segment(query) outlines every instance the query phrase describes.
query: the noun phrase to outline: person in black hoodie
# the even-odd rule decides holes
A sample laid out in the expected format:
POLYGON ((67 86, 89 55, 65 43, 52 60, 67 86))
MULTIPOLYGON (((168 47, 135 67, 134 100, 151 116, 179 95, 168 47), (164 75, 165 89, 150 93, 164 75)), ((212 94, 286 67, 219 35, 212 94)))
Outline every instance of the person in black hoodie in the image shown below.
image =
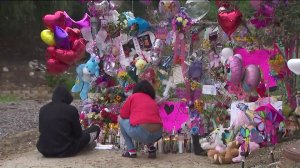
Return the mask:
POLYGON ((93 125, 87 129, 83 131, 82 130, 79 119, 79 114, 76 108, 70 104, 73 100, 72 94, 68 91, 64 85, 59 85, 61 86, 56 87, 53 93, 52 102, 45 105, 40 109, 39 118, 39 129, 40 135, 37 143, 37 147, 38 151, 46 157, 63 157, 74 156, 89 144, 93 143, 95 139, 99 136, 100 131, 100 127, 93 125))

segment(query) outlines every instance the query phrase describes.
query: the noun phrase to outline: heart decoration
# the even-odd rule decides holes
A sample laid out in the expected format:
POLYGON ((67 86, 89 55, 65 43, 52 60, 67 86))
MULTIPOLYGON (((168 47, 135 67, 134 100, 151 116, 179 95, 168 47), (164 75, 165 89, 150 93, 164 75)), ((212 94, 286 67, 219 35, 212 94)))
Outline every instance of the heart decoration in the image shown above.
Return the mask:
POLYGON ((166 112, 168 115, 172 113, 174 110, 174 106, 172 103, 171 105, 165 104, 164 108, 166 112))
POLYGON ((45 15, 43 18, 43 22, 46 27, 51 30, 54 31, 56 25, 57 26, 58 26, 64 29, 65 29, 66 25, 65 19, 66 21, 66 15, 65 17, 64 12, 60 11, 56 11, 54 15, 52 14, 45 15))
POLYGON ((218 15, 218 21, 221 27, 226 34, 230 37, 233 32, 238 28, 242 20, 242 13, 238 10, 235 10, 231 11, 221 11, 218 15))
POLYGON ((297 75, 300 75, 300 59, 290 59, 287 63, 288 68, 294 73, 297 75))
POLYGON ((172 133, 173 130, 178 131, 180 128, 181 130, 181 125, 189 120, 189 113, 186 104, 186 102, 165 102, 160 104, 159 105, 159 113, 162 120, 163 125, 163 129, 165 132, 172 133))

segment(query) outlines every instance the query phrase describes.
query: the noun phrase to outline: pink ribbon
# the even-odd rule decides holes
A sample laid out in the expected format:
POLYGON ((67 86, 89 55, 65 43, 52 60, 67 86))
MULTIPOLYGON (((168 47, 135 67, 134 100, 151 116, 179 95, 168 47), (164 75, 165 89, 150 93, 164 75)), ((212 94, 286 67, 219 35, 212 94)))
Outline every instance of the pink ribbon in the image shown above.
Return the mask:
POLYGON ((187 72, 187 66, 185 62, 185 55, 186 53, 185 48, 186 44, 185 43, 184 38, 180 38, 181 34, 182 36, 183 34, 176 32, 176 38, 174 48, 174 62, 180 64, 182 69, 182 72, 184 79, 186 87, 186 91, 187 95, 186 98, 188 102, 191 99, 190 94, 190 85, 189 81, 186 77, 185 73, 187 72))

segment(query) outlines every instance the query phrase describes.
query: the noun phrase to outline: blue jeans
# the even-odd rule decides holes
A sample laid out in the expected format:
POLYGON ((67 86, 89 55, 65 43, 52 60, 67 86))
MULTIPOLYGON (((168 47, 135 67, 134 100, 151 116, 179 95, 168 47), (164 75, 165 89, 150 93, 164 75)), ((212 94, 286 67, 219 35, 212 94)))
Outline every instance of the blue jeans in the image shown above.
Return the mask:
POLYGON ((148 144, 153 143, 162 137, 162 130, 158 131, 154 133, 151 133, 142 127, 138 125, 139 126, 131 126, 129 120, 130 119, 120 119, 119 121, 120 129, 125 141, 125 145, 127 146, 127 150, 130 150, 135 149, 132 139, 139 142, 148 144))

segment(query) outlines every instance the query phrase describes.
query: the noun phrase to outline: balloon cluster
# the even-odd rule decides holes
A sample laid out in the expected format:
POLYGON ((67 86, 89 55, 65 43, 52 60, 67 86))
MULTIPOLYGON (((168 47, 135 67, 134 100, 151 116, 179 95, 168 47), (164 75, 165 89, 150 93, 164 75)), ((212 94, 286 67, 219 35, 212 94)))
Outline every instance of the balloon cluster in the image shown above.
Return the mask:
POLYGON ((227 61, 226 60, 227 66, 226 64, 227 80, 230 85, 238 85, 242 84, 242 88, 247 92, 250 92, 256 89, 259 84, 261 80, 261 75, 259 67, 255 65, 251 64, 245 67, 243 65, 242 57, 239 53, 229 57, 227 61))
POLYGON ((86 13, 83 19, 79 21, 75 21, 69 17, 67 13, 62 11, 58 11, 53 14, 48 14, 43 17, 43 23, 48 28, 41 32, 41 38, 48 46, 46 53, 46 57, 47 61, 46 66, 48 73, 55 74, 63 73, 65 71, 73 64, 83 58, 85 51, 85 40, 82 38, 80 29, 84 27, 89 26, 89 17, 86 13))

